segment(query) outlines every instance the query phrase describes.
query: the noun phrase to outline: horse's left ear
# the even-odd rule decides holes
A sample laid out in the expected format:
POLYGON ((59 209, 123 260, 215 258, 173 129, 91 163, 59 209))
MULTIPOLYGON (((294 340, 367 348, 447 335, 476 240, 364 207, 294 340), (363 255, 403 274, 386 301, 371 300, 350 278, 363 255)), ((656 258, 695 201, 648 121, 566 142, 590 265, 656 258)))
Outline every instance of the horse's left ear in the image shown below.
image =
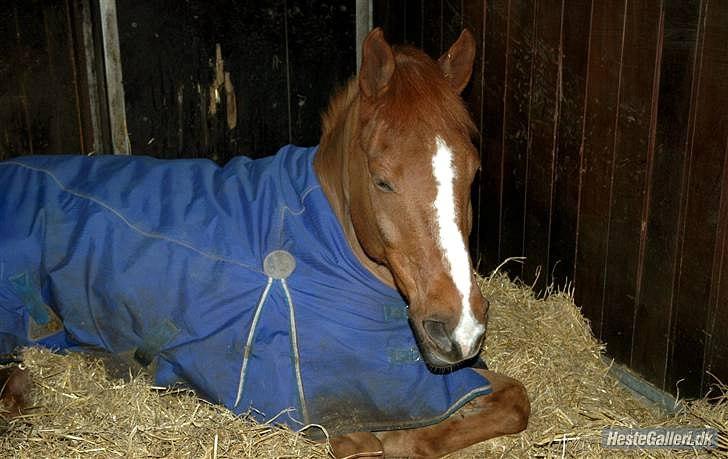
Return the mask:
POLYGON ((389 44, 385 41, 383 29, 377 27, 368 34, 362 46, 362 61, 359 76, 359 85, 364 95, 368 98, 374 98, 382 94, 387 88, 395 68, 395 61, 393 51, 389 44))
POLYGON ((475 40, 472 34, 468 29, 464 29, 458 39, 447 52, 440 57, 438 61, 443 72, 446 78, 457 93, 461 93, 468 83, 471 77, 476 48, 475 40))

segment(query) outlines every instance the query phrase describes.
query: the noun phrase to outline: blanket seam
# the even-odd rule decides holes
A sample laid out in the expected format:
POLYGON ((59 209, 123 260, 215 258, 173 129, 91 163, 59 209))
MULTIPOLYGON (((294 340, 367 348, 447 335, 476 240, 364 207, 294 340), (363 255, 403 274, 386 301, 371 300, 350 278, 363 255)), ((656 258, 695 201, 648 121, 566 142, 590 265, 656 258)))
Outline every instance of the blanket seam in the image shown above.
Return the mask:
POLYGON ((299 202, 300 208, 301 209, 293 211, 285 202, 280 208, 280 214, 278 224, 278 241, 277 248, 281 250, 283 243, 283 235, 286 213, 286 211, 293 216, 301 216, 306 209, 304 202, 313 190, 320 189, 320 185, 310 185, 301 195, 299 202))
POLYGON ((113 214, 125 224, 133 231, 143 236, 168 242, 188 249, 212 260, 227 263, 247 269, 262 275, 261 271, 247 264, 222 256, 204 251, 185 241, 173 238, 157 233, 144 230, 131 221, 123 214, 110 205, 101 200, 94 197, 67 187, 50 171, 45 169, 31 166, 15 161, 6 161, 0 165, 13 165, 44 174, 50 177, 62 191, 76 197, 95 203, 113 214))

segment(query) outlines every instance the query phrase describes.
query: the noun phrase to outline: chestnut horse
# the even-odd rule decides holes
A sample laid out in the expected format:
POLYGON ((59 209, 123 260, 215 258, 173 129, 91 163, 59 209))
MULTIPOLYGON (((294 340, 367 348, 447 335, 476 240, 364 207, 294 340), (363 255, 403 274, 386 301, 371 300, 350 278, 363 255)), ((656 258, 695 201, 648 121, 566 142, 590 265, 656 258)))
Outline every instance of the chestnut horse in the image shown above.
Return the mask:
MULTIPOLYGON (((476 42, 467 30, 437 62, 412 47, 390 47, 380 29, 373 30, 364 41, 361 73, 333 99, 324 120, 324 133, 313 164, 314 172, 353 252, 360 263, 385 284, 398 290, 409 304, 408 317, 421 354, 433 371, 448 371, 457 366, 468 366, 479 355, 485 331, 488 303, 479 292, 466 246, 472 219, 470 189, 480 161, 471 141, 476 132, 460 96, 471 76, 476 42)), ((398 430, 348 433, 331 439, 332 449, 337 457, 440 456, 497 436, 518 432, 525 429, 531 408, 523 385, 507 376, 483 369, 473 369, 486 379, 490 390, 460 407, 455 413, 433 425, 398 430)), ((0 395, 13 415, 22 412, 29 380, 22 368, 0 371, 0 395)))
MULTIPOLYGON (((460 96, 471 76, 476 43, 468 29, 437 62, 413 47, 390 47, 379 28, 370 32, 363 45, 363 59, 359 75, 334 99, 324 120, 324 133, 314 167, 352 248, 361 262, 384 282, 397 287, 408 301, 410 322, 425 360, 432 368, 447 368, 478 356, 484 336, 488 305, 475 280, 466 242, 472 226, 471 185, 481 162, 471 140, 476 131, 460 96)), ((478 369, 490 382, 494 392, 474 399, 449 418, 437 424, 420 428, 380 432, 361 432, 334 438, 332 444, 336 456, 376 457, 382 453, 385 457, 441 456, 491 438, 524 430, 531 410, 524 386, 518 381, 493 371, 478 369)))

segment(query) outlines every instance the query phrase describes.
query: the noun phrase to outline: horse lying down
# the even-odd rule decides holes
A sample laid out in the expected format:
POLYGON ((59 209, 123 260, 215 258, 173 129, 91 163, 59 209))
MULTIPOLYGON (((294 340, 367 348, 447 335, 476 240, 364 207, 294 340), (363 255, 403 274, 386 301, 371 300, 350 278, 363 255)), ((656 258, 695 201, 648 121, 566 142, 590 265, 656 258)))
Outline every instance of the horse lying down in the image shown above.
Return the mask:
MULTIPOLYGON (((530 405, 521 383, 475 365, 481 347, 488 304, 477 287, 465 243, 471 228, 470 187, 480 162, 471 141, 474 127, 459 95, 471 76, 475 42, 467 30, 437 62, 412 47, 391 47, 376 28, 365 40, 361 73, 331 100, 318 148, 285 147, 272 157, 258 160, 237 157, 222 168, 206 160, 164 161, 146 157, 23 156, 0 164, 0 353, 9 353, 21 346, 40 345, 60 350, 99 349, 148 365, 159 385, 187 384, 207 399, 264 422, 272 419, 296 429, 315 423, 328 430, 336 456, 440 456, 483 440, 525 429, 530 405)), ((16 414, 23 411, 25 373, 17 368, 1 373, 3 394, 16 414)))

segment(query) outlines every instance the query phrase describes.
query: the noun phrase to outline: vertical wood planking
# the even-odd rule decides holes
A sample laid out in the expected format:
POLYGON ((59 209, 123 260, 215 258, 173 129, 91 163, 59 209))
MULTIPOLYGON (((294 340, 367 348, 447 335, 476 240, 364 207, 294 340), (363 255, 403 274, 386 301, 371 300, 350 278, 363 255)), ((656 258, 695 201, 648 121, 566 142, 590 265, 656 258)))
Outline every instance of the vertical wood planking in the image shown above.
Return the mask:
POLYGON ((16 5, 0 8, 0 54, 7 63, 6 65, 0 65, 0 94, 4 95, 0 100, 0 160, 14 157, 30 150, 30 138, 26 121, 27 117, 21 93, 20 75, 21 71, 18 64, 10 66, 11 62, 19 60, 21 48, 16 43, 16 5))
MULTIPOLYGON (((464 20, 464 26, 472 33, 476 43, 476 52, 474 60, 471 79, 468 85, 463 91, 462 96, 468 107, 474 123, 476 127, 480 128, 482 117, 482 110, 484 70, 483 62, 484 48, 484 29, 483 25, 484 17, 484 0, 467 0, 464 4, 463 16, 464 20)), ((477 145, 479 145, 479 139, 474 139, 477 145)))
POLYGON ((575 252, 579 206, 580 162, 587 90, 589 44, 592 4, 581 0, 565 0, 563 15, 563 49, 562 78, 556 153, 553 181, 553 192, 549 247, 548 274, 551 281, 561 288, 574 281, 575 252))
POLYGON ((649 149, 654 132, 652 128, 653 108, 657 103, 656 80, 659 76, 659 67, 657 47, 660 33, 661 0, 638 0, 628 2, 625 21, 623 57, 621 67, 621 85, 611 176, 609 209, 610 215, 605 272, 605 286, 603 309, 604 332, 601 337, 607 344, 611 356, 622 362, 629 362, 631 355, 638 273, 639 269, 643 214, 643 209, 646 173, 651 157, 649 149))
POLYGON ((422 2, 422 9, 421 13, 423 26, 422 49, 431 56, 438 56, 442 54, 442 26, 443 0, 426 0, 422 2))
POLYGON ((527 165, 529 124, 532 93, 532 42, 533 44, 535 2, 520 2, 512 1, 509 8, 508 39, 506 50, 506 85, 503 100, 503 113, 504 119, 501 148, 502 160, 502 187, 499 236, 499 259, 523 256, 523 238, 527 165))
POLYGON ((710 309, 706 323, 706 338, 707 336, 705 370, 702 375, 701 393, 707 393, 716 382, 713 376, 720 381, 726 381, 728 373, 728 255, 728 169, 725 165, 728 160, 728 132, 725 141, 724 167, 721 182, 720 210, 718 231, 715 250, 716 257, 713 270, 710 309))
POLYGON ((309 0, 275 0, 262 5, 248 2, 209 3, 200 1, 178 2, 169 0, 155 3, 128 1, 120 5, 118 13, 130 137, 133 152, 165 157, 202 156, 223 162, 236 155, 259 157, 272 154, 288 142, 304 145, 316 145, 320 134, 320 113, 326 109, 330 94, 356 72, 355 51, 355 9, 352 2, 316 2, 309 0), (223 75, 218 78, 216 49, 219 44, 223 75))
POLYGON ((314 145, 318 143, 320 135, 320 113, 326 109, 330 97, 336 88, 343 85, 356 71, 355 54, 354 18, 353 11, 344 5, 309 0, 305 1, 288 2, 288 42, 291 80, 292 130, 292 143, 299 145, 314 145))
POLYGON ((374 25, 384 28, 385 37, 390 44, 404 43, 405 21, 404 13, 405 7, 405 3, 400 0, 375 0, 374 7, 374 25))
POLYGON ((696 85, 693 115, 688 141, 689 169, 685 189, 683 228, 678 261, 678 278, 673 327, 674 332, 671 344, 671 360, 669 361, 667 387, 672 390, 681 379, 680 387, 681 393, 691 396, 698 395, 701 387, 706 345, 706 320, 709 314, 711 283, 710 268, 714 261, 722 172, 724 166, 725 134, 728 128, 725 108, 728 103, 728 82, 724 77, 726 69, 726 26, 728 22, 727 6, 724 2, 706 0, 702 2, 699 23, 696 85))
POLYGON ((403 0, 404 16, 403 42, 410 45, 421 48, 423 41, 423 11, 424 7, 423 3, 427 0, 403 0))
POLYGON ((457 39, 461 33, 463 28, 464 20, 462 12, 463 6, 463 0, 444 0, 443 6, 442 29, 442 49, 441 54, 448 50, 450 47, 457 39))
MULTIPOLYGON (((105 82, 105 92, 107 100, 111 153, 116 154, 131 155, 131 147, 127 126, 126 102, 124 92, 122 61, 119 39, 117 4, 116 0, 99 0, 98 9, 100 20, 100 27, 102 39, 101 44, 105 82)), ((177 103, 177 115, 181 126, 182 116, 182 110, 180 102, 180 91, 179 85, 176 96, 177 103)), ((180 140, 180 144, 185 131, 179 127, 176 133, 180 140)))
POLYGON ((563 58, 562 28, 565 3, 561 0, 535 1, 534 28, 534 38, 532 46, 533 61, 531 67, 529 107, 528 147, 526 162, 526 186, 524 196, 524 209, 522 239, 523 252, 526 257, 523 267, 523 278, 538 293, 542 292, 549 282, 548 264, 550 240, 549 236, 553 203, 554 168, 557 155, 557 138, 560 116, 563 58))
POLYGON ((631 367, 666 390, 665 381, 674 297, 679 211, 682 198, 682 176, 686 166, 685 147, 687 141, 695 59, 699 6, 699 0, 684 2, 665 2, 664 29, 662 46, 654 157, 646 178, 649 182, 647 206, 649 210, 646 223, 646 239, 644 245, 644 261, 641 266, 641 287, 637 301, 631 367))
MULTIPOLYGON (((728 84, 723 80, 714 81, 710 90, 715 92, 716 99, 711 100, 712 107, 708 107, 715 123, 713 148, 718 148, 722 138, 724 147, 720 188, 720 199, 713 267, 711 278, 712 291, 705 323, 705 361, 701 379, 701 394, 707 392, 718 381, 728 381, 728 296, 726 292, 728 288, 728 215, 728 115, 725 110, 725 105, 728 101, 728 84)), ((711 59, 711 65, 709 69, 713 74, 726 75, 728 71, 725 42, 728 37, 728 4, 712 2, 711 11, 711 27, 705 31, 710 42, 706 58, 711 59)))
POLYGON ((109 103, 105 86, 105 74, 103 62, 103 43, 101 23, 101 13, 98 1, 86 0, 81 0, 81 30, 85 55, 86 73, 89 79, 89 98, 97 102, 88 109, 94 110, 92 124, 95 133, 100 133, 98 140, 94 142, 96 152, 111 152, 112 148, 110 114, 108 108, 109 103))
MULTIPOLYGON (((484 24, 485 2, 481 0, 466 0, 463 9, 464 27, 471 31, 476 41, 476 51, 471 80, 468 86, 463 93, 463 97, 467 104, 475 125, 482 133, 482 119, 484 68, 484 24)), ((470 252, 474 260, 478 259, 479 249, 478 245, 479 223, 478 212, 480 201, 480 180, 482 174, 478 174, 472 188, 471 199, 473 214, 473 224, 470 236, 470 252)), ((482 137, 473 139, 478 149, 479 155, 482 159, 482 137)))
POLYGON ((44 2, 6 1, 0 9, 0 66, 0 159, 26 154, 48 154, 86 152, 94 139, 90 121, 86 115, 90 106, 83 77, 84 68, 77 55, 83 51, 83 43, 76 32, 80 24, 79 18, 71 12, 71 2, 67 0, 55 0, 44 2))
POLYGON ((510 0, 487 0, 485 16, 484 64, 483 131, 481 166, 480 195, 478 212, 479 224, 478 244, 479 248, 478 261, 481 272, 487 272, 499 265, 499 242, 502 172, 503 101, 506 82, 506 58, 508 38, 508 16, 510 0))
POLYGON ((98 96, 98 87, 96 78, 97 70, 92 40, 88 39, 92 36, 92 27, 89 22, 90 16, 90 3, 86 1, 77 1, 65 0, 65 7, 67 18, 69 41, 73 43, 73 48, 68 50, 69 56, 69 63, 73 68, 74 84, 77 98, 78 120, 81 127, 80 138, 81 148, 79 152, 83 154, 93 154, 103 149, 103 135, 99 115, 99 110, 101 106, 98 96))
POLYGON ((580 201, 576 263, 576 284, 575 301, 591 321, 595 334, 601 338, 603 331, 603 306, 605 287, 605 265, 608 249, 610 211, 611 175, 616 138, 616 130, 619 113, 619 105, 626 0, 611 0, 607 1, 594 1, 590 45, 588 92, 582 156, 580 201))
POLYGON ((237 154, 259 157, 274 153, 281 146, 291 141, 311 145, 317 143, 320 132, 320 114, 326 107, 329 96, 355 72, 354 8, 347 2, 326 3, 299 0, 279 0, 263 6, 241 2, 227 4, 225 8, 203 2, 164 2, 151 7, 146 2, 127 2, 118 10, 130 134, 134 152, 168 157, 189 156, 207 156, 222 162, 237 154), (217 110, 213 113, 210 94, 215 75, 216 47, 219 43, 224 72, 229 72, 234 98, 228 98, 228 91, 220 86, 217 110), (227 108, 236 108, 237 121, 231 125, 226 118, 227 108), (161 23, 157 20, 163 9, 166 20, 161 23))
POLYGON ((73 55, 74 46, 68 31, 70 26, 66 12, 66 2, 57 1, 44 5, 42 13, 45 39, 45 45, 48 61, 47 73, 50 104, 43 109, 50 111, 49 127, 48 152, 63 153, 81 151, 81 129, 79 115, 79 102, 73 72, 75 68, 74 63, 68 58, 73 55))
POLYGON ((23 118, 24 129, 27 136, 27 142, 20 154, 37 154, 52 153, 51 145, 55 143, 53 139, 55 131, 53 117, 55 104, 53 100, 55 96, 53 88, 55 83, 49 79, 50 67, 43 11, 45 7, 28 8, 21 2, 15 1, 12 7, 14 13, 13 18, 15 53, 14 59, 18 68, 16 75, 18 80, 18 95, 23 118))

